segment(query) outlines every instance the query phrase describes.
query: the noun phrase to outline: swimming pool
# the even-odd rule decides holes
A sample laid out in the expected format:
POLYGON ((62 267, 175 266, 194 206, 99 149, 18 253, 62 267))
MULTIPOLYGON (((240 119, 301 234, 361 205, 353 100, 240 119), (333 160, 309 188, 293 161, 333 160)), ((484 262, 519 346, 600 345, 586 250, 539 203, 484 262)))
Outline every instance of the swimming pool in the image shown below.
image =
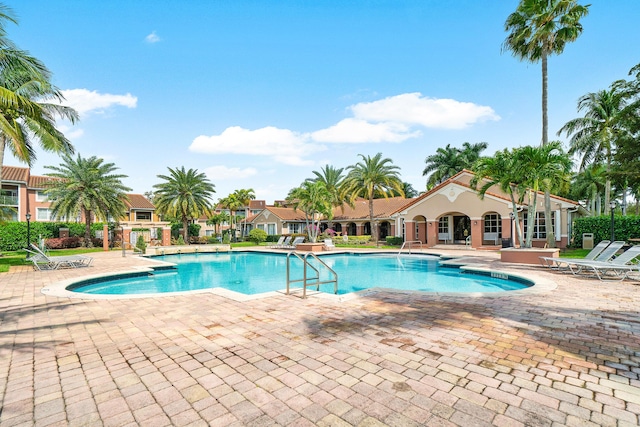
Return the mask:
MULTIPOLYGON (((175 268, 157 269, 153 273, 143 272, 108 278, 96 278, 79 282, 66 288, 71 291, 88 294, 122 295, 151 294, 221 288, 248 295, 252 295, 281 290, 286 287, 286 254, 250 252, 169 255, 154 258, 177 264, 175 268)), ((320 258, 338 274, 338 293, 343 294, 361 291, 375 287, 430 292, 455 292, 459 293, 498 292, 523 289, 533 285, 529 281, 509 276, 466 272, 458 268, 439 265, 439 257, 418 255, 399 257, 389 255, 348 253, 324 255, 320 258)), ((291 279, 303 278, 303 264, 297 258, 291 257, 291 279)), ((319 267, 321 281, 329 278, 329 270, 319 267)), ((322 292, 333 293, 333 283, 320 286, 322 292)), ((317 265, 316 261, 310 260, 312 264, 317 265)))

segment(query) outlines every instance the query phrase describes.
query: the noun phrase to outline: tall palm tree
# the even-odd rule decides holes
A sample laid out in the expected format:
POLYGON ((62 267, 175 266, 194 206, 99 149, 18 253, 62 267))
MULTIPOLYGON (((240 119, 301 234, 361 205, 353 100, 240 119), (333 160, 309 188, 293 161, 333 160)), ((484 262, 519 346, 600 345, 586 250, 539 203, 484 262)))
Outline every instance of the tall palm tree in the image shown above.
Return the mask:
POLYGON ((91 236, 91 225, 94 216, 105 221, 111 218, 121 218, 125 216, 127 208, 125 203, 126 192, 132 190, 120 181, 127 175, 114 173, 118 168, 112 163, 104 163, 104 160, 93 156, 89 158, 83 158, 78 154, 75 159, 67 155, 63 156, 63 162, 58 166, 44 166, 48 169, 54 171, 46 175, 57 179, 50 181, 45 191, 48 198, 51 202, 52 216, 59 218, 66 217, 67 219, 77 217, 81 214, 85 221, 85 227, 84 246, 92 247, 91 236))
MULTIPOLYGON (((481 157, 474 165, 474 175, 470 185, 477 189, 479 197, 483 199, 487 191, 496 186, 510 197, 512 204, 512 208, 513 218, 518 219, 518 204, 521 204, 525 193, 524 176, 518 173, 515 154, 515 150, 504 149, 495 153, 493 157, 481 157), (478 184, 482 184, 479 189, 478 184)), ((516 222, 516 234, 520 247, 525 247, 525 241, 520 225, 516 222)))
POLYGON ((510 51, 518 59, 535 63, 540 61, 542 66, 542 145, 546 144, 548 140, 548 77, 547 64, 549 55, 562 53, 567 43, 575 41, 581 34, 583 30, 580 19, 588 14, 589 5, 579 5, 576 0, 521 0, 515 12, 509 15, 505 23, 505 30, 509 33, 503 44, 503 50, 510 51))
POLYGON ((228 213, 224 212, 220 212, 220 213, 212 215, 206 222, 207 225, 213 225, 215 228, 215 233, 218 234, 220 225, 230 220, 230 216, 228 213))
POLYGON ((250 188, 248 189, 243 189, 235 190, 234 193, 239 202, 241 202, 243 207, 245 211, 243 221, 242 234, 244 237, 245 233, 246 219, 248 215, 249 204, 251 200, 255 200, 255 194, 254 189, 250 188))
POLYGON ((342 185, 344 178, 344 173, 343 175, 344 168, 336 168, 330 165, 326 165, 319 171, 313 171, 315 178, 311 181, 321 182, 323 183, 327 191, 331 194, 332 198, 331 202, 334 207, 342 206, 345 201, 345 198, 342 189, 342 185))
POLYGON ((230 231, 233 230, 233 238, 235 242, 236 236, 236 228, 234 228, 234 219, 236 219, 235 212, 239 209, 244 205, 242 201, 238 198, 238 196, 235 192, 230 194, 226 198, 221 198, 218 202, 220 206, 229 210, 230 224, 230 231))
POLYGON ((611 180, 612 164, 617 140, 625 132, 622 126, 621 113, 625 106, 625 101, 619 86, 614 84, 610 89, 586 94, 578 100, 578 111, 585 111, 584 117, 575 118, 566 123, 558 132, 559 135, 563 133, 570 137, 570 148, 569 153, 582 155, 580 169, 584 170, 586 166, 592 163, 599 164, 605 164, 606 170, 605 198, 604 202, 605 214, 609 213, 609 205, 611 189, 611 180))
POLYGON ((158 175, 156 176, 165 181, 154 185, 155 191, 154 203, 159 213, 169 215, 180 219, 183 225, 184 241, 189 244, 188 226, 189 220, 198 218, 203 214, 208 214, 212 208, 211 198, 215 190, 214 184, 210 182, 204 173, 200 173, 195 169, 185 170, 184 166, 176 169, 168 168, 170 175, 158 175))
POLYGON ((5 22, 17 22, 11 15, 11 10, 0 4, 0 184, 2 180, 2 171, 5 148, 9 148, 17 159, 29 165, 35 160, 34 139, 38 142, 44 150, 65 154, 73 154, 73 147, 68 139, 55 127, 55 118, 60 117, 74 123, 78 118, 77 112, 71 108, 59 105, 64 98, 58 88, 51 84, 51 73, 40 61, 14 46, 6 36, 5 22), (49 103, 52 99, 56 103, 49 103))
POLYGON ((323 217, 329 220, 333 219, 333 213, 332 196, 323 181, 312 181, 306 180, 298 187, 291 190, 287 197, 287 201, 291 203, 294 210, 300 210, 305 213, 305 217, 307 233, 310 241, 315 243, 319 232, 319 227, 320 221, 323 217))
POLYGON ((378 238, 378 231, 374 224, 374 218, 373 201, 376 195, 381 195, 386 198, 393 192, 404 196, 403 189, 403 184, 399 174, 399 167, 392 164, 392 160, 388 158, 382 158, 382 153, 378 153, 372 157, 359 154, 362 160, 354 165, 347 167, 348 173, 344 181, 345 194, 349 195, 352 203, 358 197, 363 197, 369 200, 369 214, 373 239, 377 244, 378 238))
POLYGON ((423 171, 423 176, 430 174, 427 183, 427 188, 430 189, 464 169, 471 169, 476 160, 480 157, 481 153, 488 147, 488 143, 482 142, 472 144, 468 142, 464 142, 462 148, 451 147, 449 143, 445 148, 437 148, 436 154, 426 157, 425 162, 427 165, 423 171))

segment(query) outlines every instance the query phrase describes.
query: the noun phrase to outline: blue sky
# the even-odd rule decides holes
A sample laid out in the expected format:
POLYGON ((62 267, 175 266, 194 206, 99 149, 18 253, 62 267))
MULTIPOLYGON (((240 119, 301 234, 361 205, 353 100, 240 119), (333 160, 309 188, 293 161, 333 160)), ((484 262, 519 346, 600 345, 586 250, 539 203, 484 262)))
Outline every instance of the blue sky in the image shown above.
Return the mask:
MULTIPOLYGON (((505 37, 504 20, 517 7, 517 0, 464 0, 280 1, 176 1, 5 0, 19 18, 19 26, 9 25, 9 38, 41 60, 53 71, 55 84, 64 91, 68 103, 79 111, 82 119, 75 126, 59 123, 82 157, 98 156, 118 166, 135 193, 148 191, 170 167, 194 168, 206 173, 216 186, 216 200, 239 188, 253 188, 258 199, 278 200, 327 163, 343 168, 359 160, 358 154, 373 155, 380 151, 401 168, 401 176, 419 191, 425 189, 424 159, 440 147, 487 141, 489 155, 502 148, 541 143, 541 64, 523 63, 500 50, 505 37)), ((640 15, 640 0, 592 0, 582 36, 549 62, 549 116, 550 140, 565 122, 578 116, 576 105, 579 96, 608 87, 615 79, 626 78, 630 68, 640 62, 636 47, 640 40, 637 19, 640 15)), ((61 158, 39 150, 33 173, 46 174, 45 165, 58 165, 61 158)), ((21 165, 7 153, 4 165, 21 165)))

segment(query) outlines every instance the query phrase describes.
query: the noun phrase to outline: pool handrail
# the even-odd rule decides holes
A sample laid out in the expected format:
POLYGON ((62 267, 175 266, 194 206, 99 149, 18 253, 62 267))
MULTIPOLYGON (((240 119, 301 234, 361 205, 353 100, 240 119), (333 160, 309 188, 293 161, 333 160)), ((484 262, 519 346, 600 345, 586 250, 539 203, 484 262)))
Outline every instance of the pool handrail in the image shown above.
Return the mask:
POLYGON ((302 256, 294 250, 287 253, 286 272, 286 294, 290 295, 290 287, 291 283, 303 282, 303 298, 306 298, 306 290, 308 286, 316 286, 316 291, 319 291, 320 284, 334 283, 334 294, 338 294, 338 276, 336 272, 323 261, 313 253, 309 252, 302 256), (293 255, 303 262, 303 279, 290 279, 290 256, 293 255), (320 274, 318 269, 309 263, 308 259, 309 255, 323 266, 329 270, 333 276, 333 280, 320 281, 320 274), (308 277, 307 270, 307 266, 316 272, 316 277, 308 277), (312 283, 309 283, 310 280, 316 281, 312 283))
POLYGON ((403 250, 408 243, 409 245, 409 256, 411 253, 411 248, 414 243, 418 243, 420 247, 420 250, 422 250, 422 246, 423 242, 419 240, 415 240, 411 241, 404 241, 399 251, 397 256, 400 256, 403 250))

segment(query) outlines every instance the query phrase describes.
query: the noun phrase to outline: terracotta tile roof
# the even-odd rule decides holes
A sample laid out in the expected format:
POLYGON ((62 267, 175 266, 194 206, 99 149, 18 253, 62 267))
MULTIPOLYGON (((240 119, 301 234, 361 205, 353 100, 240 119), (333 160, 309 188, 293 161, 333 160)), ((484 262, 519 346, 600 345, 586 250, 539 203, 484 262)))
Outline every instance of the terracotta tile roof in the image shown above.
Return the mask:
MULTIPOLYGON (((273 207, 269 206, 264 209, 261 213, 263 215, 265 210, 268 211, 283 221, 305 221, 305 215, 302 211, 298 210, 294 211, 293 208, 273 207)), ((251 217, 251 220, 254 220, 259 214, 251 217)))
POLYGON ((155 210, 155 207, 147 198, 140 194, 127 194, 127 199, 124 200, 129 209, 144 209, 155 210))
POLYGON ((266 205, 266 204, 265 200, 251 200, 249 204, 249 209, 254 210, 260 209, 264 209, 266 205))
POLYGON ((14 181, 26 183, 28 182, 29 173, 29 169, 27 168, 8 166, 3 166, 2 173, 2 181, 14 181))
MULTIPOLYGON (((401 197, 395 197, 391 198, 386 198, 374 199, 373 204, 374 218, 388 218, 394 213, 402 209, 414 200, 413 198, 408 199, 401 197)), ((369 218, 369 202, 365 199, 359 199, 354 202, 354 208, 345 204, 344 209, 338 208, 334 208, 334 220, 365 219, 369 218)))
POLYGON ((50 177, 44 176, 35 176, 31 175, 29 179, 28 187, 32 189, 43 189, 47 187, 47 183, 56 180, 57 178, 50 177))

